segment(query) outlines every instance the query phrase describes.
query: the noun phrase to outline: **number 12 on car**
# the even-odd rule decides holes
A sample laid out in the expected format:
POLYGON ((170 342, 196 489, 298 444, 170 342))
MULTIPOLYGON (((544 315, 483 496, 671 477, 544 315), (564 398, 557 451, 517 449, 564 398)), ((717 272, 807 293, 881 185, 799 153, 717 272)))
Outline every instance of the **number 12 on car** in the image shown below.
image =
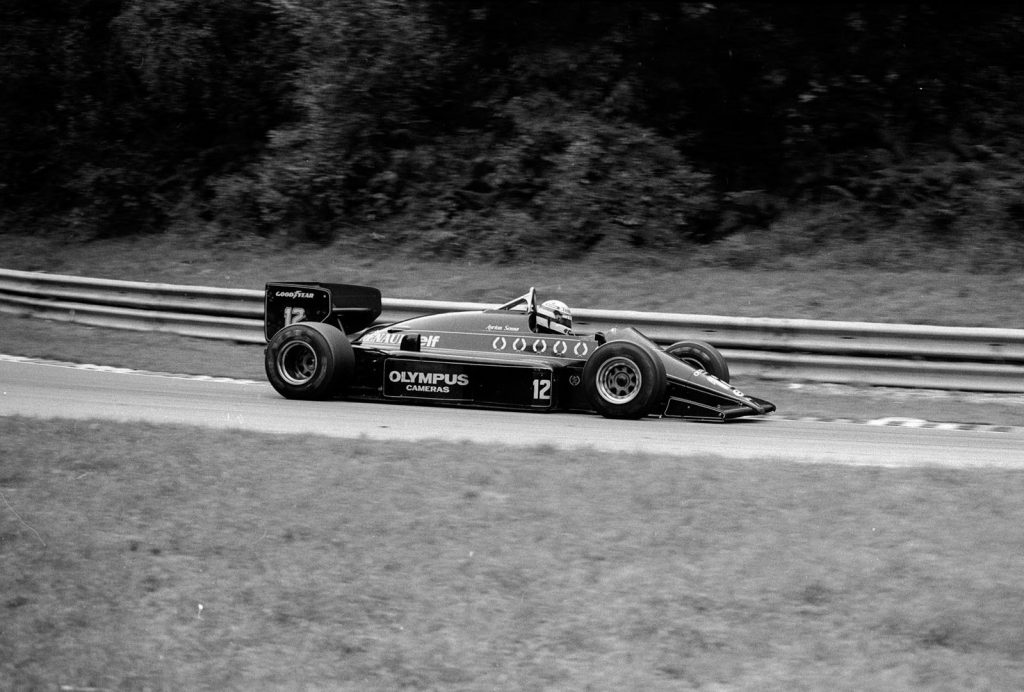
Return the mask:
POLYGON ((548 378, 535 378, 532 380, 533 394, 533 399, 535 404, 547 405, 551 399, 551 394, 552 380, 548 378))

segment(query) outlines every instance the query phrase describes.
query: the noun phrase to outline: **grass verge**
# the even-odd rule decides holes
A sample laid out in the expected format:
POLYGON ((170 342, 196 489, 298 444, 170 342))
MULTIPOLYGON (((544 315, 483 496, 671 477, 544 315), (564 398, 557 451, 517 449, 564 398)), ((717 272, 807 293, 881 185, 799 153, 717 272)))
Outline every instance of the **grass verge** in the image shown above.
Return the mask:
POLYGON ((1024 327, 1019 300, 1024 277, 1019 273, 954 272, 932 268, 923 253, 919 267, 888 271, 842 267, 826 252, 814 257, 768 258, 786 262, 737 269, 705 258, 626 250, 589 255, 574 261, 554 261, 541 256, 527 263, 497 265, 464 261, 441 262, 399 251, 368 246, 281 245, 268 240, 227 243, 166 235, 72 243, 44 235, 29 237, 0 234, 0 262, 5 268, 168 283, 261 289, 267 280, 326 279, 379 286, 386 297, 502 303, 534 285, 544 298, 557 298, 579 308, 629 309, 717 315, 932 324, 958 326, 1024 327))
POLYGON ((348 689, 653 689, 713 687, 736 689, 1020 689, 1024 684, 1024 588, 1021 584, 1024 474, 998 471, 894 470, 554 451, 494 449, 471 445, 380 443, 101 423, 70 423, 0 418, 0 609, 0 688, 205 689, 286 687, 348 689))

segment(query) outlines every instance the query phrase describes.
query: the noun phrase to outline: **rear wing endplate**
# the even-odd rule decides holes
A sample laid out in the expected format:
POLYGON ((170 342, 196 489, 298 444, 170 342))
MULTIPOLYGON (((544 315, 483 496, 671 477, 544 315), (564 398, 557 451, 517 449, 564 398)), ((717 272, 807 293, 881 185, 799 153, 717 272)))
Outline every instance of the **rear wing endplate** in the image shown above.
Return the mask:
POLYGON ((332 324, 348 334, 358 332, 372 325, 380 315, 382 310, 381 294, 378 289, 364 286, 336 283, 314 282, 267 282, 265 291, 264 331, 267 341, 283 327, 296 322, 309 321, 332 324))

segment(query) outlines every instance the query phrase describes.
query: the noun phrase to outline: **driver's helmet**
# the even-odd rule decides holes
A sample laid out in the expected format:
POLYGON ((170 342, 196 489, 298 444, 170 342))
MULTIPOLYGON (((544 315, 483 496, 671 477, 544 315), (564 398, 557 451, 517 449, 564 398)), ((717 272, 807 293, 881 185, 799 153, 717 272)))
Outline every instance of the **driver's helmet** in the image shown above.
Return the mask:
POLYGON ((548 300, 536 307, 536 323, 538 328, 562 334, 572 334, 572 327, 573 323, 571 310, 566 304, 558 300, 548 300))

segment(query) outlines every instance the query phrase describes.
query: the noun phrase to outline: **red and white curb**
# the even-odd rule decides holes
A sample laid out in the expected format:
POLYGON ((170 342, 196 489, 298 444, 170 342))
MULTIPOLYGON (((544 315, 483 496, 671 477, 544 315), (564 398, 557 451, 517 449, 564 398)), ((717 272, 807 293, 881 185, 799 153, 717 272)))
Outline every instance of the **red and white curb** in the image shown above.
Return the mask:
POLYGON ((901 427, 927 429, 996 432, 1011 432, 1015 430, 1014 426, 944 422, 934 422, 921 419, 894 417, 888 417, 867 421, 867 425, 891 427, 901 427))
POLYGON ((875 419, 834 418, 826 417, 810 417, 788 416, 772 416, 777 419, 800 422, 810 422, 866 425, 880 427, 895 427, 939 430, 1008 433, 1024 432, 1024 428, 1012 426, 976 423, 939 422, 922 419, 898 417, 890 417, 875 419))
POLYGON ((174 379, 178 379, 207 382, 228 383, 247 385, 265 385, 267 382, 236 378, 218 376, 160 372, 104 365, 78 363, 38 358, 0 354, 0 362, 28 363, 38 365, 117 374, 124 374, 174 379))

